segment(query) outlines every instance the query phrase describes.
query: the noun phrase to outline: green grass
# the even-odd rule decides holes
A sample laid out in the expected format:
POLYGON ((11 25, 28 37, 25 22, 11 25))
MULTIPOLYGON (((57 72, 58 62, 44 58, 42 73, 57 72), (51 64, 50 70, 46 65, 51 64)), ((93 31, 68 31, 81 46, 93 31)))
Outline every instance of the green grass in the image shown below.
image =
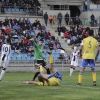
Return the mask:
POLYGON ((32 73, 6 73, 1 82, 0 80, 0 100, 100 100, 100 72, 97 72, 97 86, 95 87, 92 86, 92 77, 91 72, 85 72, 84 75, 82 83, 82 86, 78 87, 79 86, 76 86, 78 78, 78 73, 80 72, 74 72, 72 77, 69 76, 69 72, 62 72, 63 76, 63 79, 60 86, 38 86, 27 84, 21 84, 21 81, 25 80, 29 80, 33 78, 34 73, 30 72, 32 73))

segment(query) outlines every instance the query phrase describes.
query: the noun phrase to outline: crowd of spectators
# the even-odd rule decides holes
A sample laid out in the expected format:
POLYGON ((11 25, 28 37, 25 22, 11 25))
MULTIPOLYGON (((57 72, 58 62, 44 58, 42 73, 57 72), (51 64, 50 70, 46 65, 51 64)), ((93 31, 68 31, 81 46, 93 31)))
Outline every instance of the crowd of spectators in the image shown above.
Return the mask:
POLYGON ((90 0, 95 4, 100 4, 100 0, 90 0))
POLYGON ((8 8, 15 9, 17 8, 19 11, 22 10, 27 13, 30 14, 42 14, 41 9, 41 5, 38 0, 0 0, 1 13, 2 12, 3 13, 6 11, 3 9, 7 8, 8 10, 8 8))
MULTIPOLYGON (((72 47, 76 46, 80 46, 80 44, 84 38, 88 37, 88 33, 90 29, 90 27, 86 27, 82 25, 70 25, 70 26, 66 28, 65 26, 59 27, 58 26, 59 31, 58 29, 58 34, 61 33, 61 37, 63 37, 68 43, 68 45, 72 45, 72 47)), ((95 32, 94 30, 94 36, 100 43, 100 29, 99 27, 98 32, 95 32)))
POLYGON ((45 40, 44 41, 43 45, 44 49, 48 49, 53 50, 61 49, 61 45, 58 38, 54 38, 56 37, 48 30, 46 28, 43 24, 41 24, 39 20, 35 20, 34 22, 31 22, 30 19, 26 18, 22 18, 16 19, 18 18, 9 19, 7 16, 4 21, 2 20, 0 20, 0 50, 3 43, 5 43, 5 39, 8 37, 12 38, 11 39, 11 46, 13 51, 19 54, 20 53, 26 53, 32 55, 33 55, 34 49, 34 47, 31 41, 30 40, 33 36, 35 40, 38 43, 39 40, 41 39, 45 40))

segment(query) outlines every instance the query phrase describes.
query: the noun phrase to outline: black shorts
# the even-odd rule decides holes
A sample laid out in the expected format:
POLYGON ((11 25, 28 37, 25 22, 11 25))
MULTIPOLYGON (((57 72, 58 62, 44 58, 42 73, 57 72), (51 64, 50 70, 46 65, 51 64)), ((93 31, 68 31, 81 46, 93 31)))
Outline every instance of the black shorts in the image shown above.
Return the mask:
POLYGON ((34 60, 34 65, 35 63, 40 64, 44 67, 47 65, 45 61, 43 60, 34 60))

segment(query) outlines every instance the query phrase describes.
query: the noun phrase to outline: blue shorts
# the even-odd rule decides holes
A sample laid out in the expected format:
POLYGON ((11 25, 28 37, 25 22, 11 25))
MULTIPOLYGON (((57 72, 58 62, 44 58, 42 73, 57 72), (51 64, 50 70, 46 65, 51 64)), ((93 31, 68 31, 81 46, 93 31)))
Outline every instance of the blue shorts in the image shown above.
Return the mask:
POLYGON ((48 79, 54 77, 59 78, 57 79, 62 80, 62 75, 59 71, 55 70, 57 71, 53 74, 50 74, 48 78, 48 79))
POLYGON ((88 63, 90 66, 90 68, 94 68, 95 66, 95 60, 91 59, 82 59, 81 63, 81 67, 84 68, 88 67, 88 63))

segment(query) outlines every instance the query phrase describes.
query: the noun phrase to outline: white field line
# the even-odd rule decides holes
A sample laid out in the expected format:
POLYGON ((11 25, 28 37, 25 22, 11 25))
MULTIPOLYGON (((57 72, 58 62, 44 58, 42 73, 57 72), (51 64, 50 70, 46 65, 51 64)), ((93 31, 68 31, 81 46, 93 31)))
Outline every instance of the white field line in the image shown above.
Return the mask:
MULTIPOLYGON (((84 86, 71 85, 69 85, 65 84, 67 85, 63 84, 59 86, 66 87, 71 87, 80 88, 91 89, 96 90, 100 90, 100 88, 98 88, 95 86, 90 87, 84 86)), ((21 83, 23 81, 0 81, 1 82, 14 82, 21 83)))

